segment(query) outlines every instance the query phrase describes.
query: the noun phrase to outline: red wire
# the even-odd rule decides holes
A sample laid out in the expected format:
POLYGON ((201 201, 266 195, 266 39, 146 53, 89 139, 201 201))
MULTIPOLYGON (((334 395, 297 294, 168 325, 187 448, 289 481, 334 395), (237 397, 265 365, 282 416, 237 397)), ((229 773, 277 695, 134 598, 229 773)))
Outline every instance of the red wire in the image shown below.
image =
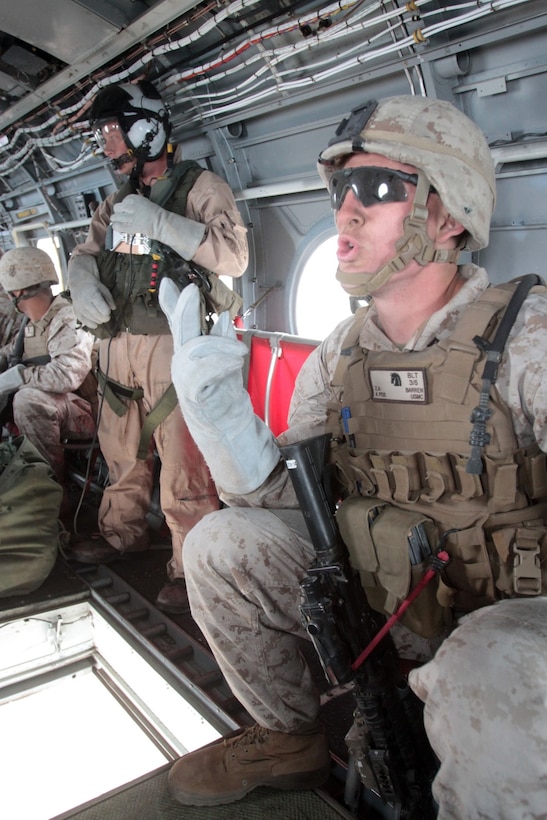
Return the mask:
MULTIPOLYGON (((430 568, 425 573, 421 580, 402 603, 395 613, 390 617, 364 650, 352 664, 351 667, 353 671, 357 670, 389 631, 396 621, 400 619, 404 613, 425 587, 439 571, 438 569, 430 568)), ((445 551, 440 551, 435 555, 443 565, 447 563, 449 559, 449 554, 445 551)))

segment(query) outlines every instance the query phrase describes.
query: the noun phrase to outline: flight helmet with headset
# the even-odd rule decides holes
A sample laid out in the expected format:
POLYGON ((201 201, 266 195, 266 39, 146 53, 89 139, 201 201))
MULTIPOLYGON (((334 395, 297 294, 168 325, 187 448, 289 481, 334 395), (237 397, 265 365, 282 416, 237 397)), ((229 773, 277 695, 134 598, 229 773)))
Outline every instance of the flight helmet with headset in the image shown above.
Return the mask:
POLYGON ((152 84, 146 80, 135 84, 121 84, 106 86, 99 91, 93 102, 90 113, 90 122, 99 145, 104 148, 104 139, 102 128, 113 122, 117 124, 121 131, 128 151, 118 158, 111 160, 112 166, 116 169, 136 158, 139 173, 145 163, 159 158, 166 147, 171 129, 168 109, 152 84))
POLYGON ((490 222, 495 203, 495 178, 494 165, 487 142, 482 132, 472 121, 449 102, 417 96, 393 96, 379 101, 371 100, 353 110, 340 124, 334 136, 318 158, 318 171, 330 191, 332 205, 335 210, 340 207, 347 190, 352 190, 365 206, 384 201, 402 201, 408 197, 409 182, 415 190, 412 210, 404 221, 402 235, 396 244, 396 255, 378 270, 350 276, 339 270, 336 277, 343 284, 359 285, 352 293, 357 296, 367 296, 387 281, 394 272, 403 268, 413 259, 423 266, 431 262, 457 262, 462 250, 478 250, 488 244, 490 222), (427 201, 431 192, 436 192, 449 212, 465 229, 456 248, 447 250, 435 248, 426 231, 427 201), (362 152, 378 154, 416 168, 416 175, 384 169, 344 168, 345 161, 353 154, 362 152))

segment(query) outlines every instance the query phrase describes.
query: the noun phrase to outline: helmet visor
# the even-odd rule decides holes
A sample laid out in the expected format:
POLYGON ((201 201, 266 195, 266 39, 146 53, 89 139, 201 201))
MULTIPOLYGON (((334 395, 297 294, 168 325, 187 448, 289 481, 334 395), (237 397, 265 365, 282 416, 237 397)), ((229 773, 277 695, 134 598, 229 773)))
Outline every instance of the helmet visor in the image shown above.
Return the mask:
POLYGON ((331 206, 334 210, 340 209, 348 191, 351 190, 363 206, 367 207, 381 203, 403 202, 409 199, 408 183, 416 187, 419 175, 406 173, 398 170, 378 167, 361 167, 347 168, 334 172, 330 178, 329 183, 331 206))
POLYGON ((99 121, 94 124, 94 137, 98 145, 103 151, 109 145, 113 146, 126 143, 126 136, 119 122, 115 120, 109 119, 103 121, 99 121))

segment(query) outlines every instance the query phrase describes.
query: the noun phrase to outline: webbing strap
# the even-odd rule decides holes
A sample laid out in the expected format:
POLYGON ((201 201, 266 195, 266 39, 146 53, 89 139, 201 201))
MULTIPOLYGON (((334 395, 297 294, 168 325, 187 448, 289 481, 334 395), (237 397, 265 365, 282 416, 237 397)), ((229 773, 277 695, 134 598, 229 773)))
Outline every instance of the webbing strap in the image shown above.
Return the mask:
POLYGON ((137 401, 143 398, 144 394, 142 388, 130 388, 108 377, 99 369, 97 375, 99 387, 101 388, 105 399, 112 410, 115 414, 121 417, 127 412, 127 407, 122 400, 131 401, 137 401))
POLYGON ((141 433, 137 454, 137 458, 141 460, 145 460, 147 456, 152 436, 154 430, 172 411, 176 406, 178 401, 175 389, 172 382, 159 400, 146 416, 141 433))
MULTIPOLYGON (((138 460, 146 460, 152 435, 155 429, 170 413, 176 406, 178 401, 175 389, 172 382, 163 394, 146 416, 141 432, 137 454, 138 460)), ((113 411, 117 415, 121 417, 127 412, 128 406, 121 400, 130 401, 139 401, 144 395, 142 388, 130 388, 112 379, 106 377, 104 373, 98 370, 98 381, 105 399, 113 411)))
POLYGON ((471 454, 466 466, 466 473, 479 476, 483 471, 482 450, 490 442, 490 435, 486 431, 486 423, 492 412, 489 407, 490 392, 491 386, 495 383, 500 363, 507 339, 523 303, 533 286, 545 284, 537 274, 529 274, 524 276, 519 280, 513 280, 511 284, 518 283, 504 314, 491 344, 481 337, 475 336, 473 340, 479 349, 486 353, 486 361, 482 376, 482 387, 478 405, 473 411, 471 418, 473 428, 470 436, 471 454))

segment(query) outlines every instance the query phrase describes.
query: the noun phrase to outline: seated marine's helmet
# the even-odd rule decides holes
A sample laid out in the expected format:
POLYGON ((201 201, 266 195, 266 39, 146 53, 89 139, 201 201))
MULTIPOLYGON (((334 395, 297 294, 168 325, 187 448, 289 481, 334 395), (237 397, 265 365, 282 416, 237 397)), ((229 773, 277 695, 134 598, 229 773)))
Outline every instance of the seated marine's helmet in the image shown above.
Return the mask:
POLYGON ((333 174, 342 167, 349 155, 362 152, 378 154, 416 168, 418 179, 413 211, 405 221, 404 234, 396 245, 400 255, 388 264, 389 270, 382 269, 382 281, 374 281, 374 288, 386 281, 394 270, 415 258, 421 265, 433 261, 455 261, 457 257, 434 249, 425 231, 425 221, 419 213, 427 215, 427 199, 432 189, 437 192, 448 211, 465 229, 457 250, 477 250, 488 245, 490 222, 495 204, 495 174, 494 165, 486 139, 476 124, 449 102, 425 97, 407 95, 391 97, 379 101, 371 100, 356 108, 341 122, 334 136, 318 158, 318 172, 328 187, 333 174))
POLYGON ((171 129, 168 111, 159 94, 150 82, 144 81, 136 84, 122 84, 106 86, 99 91, 93 102, 90 113, 90 121, 98 143, 103 145, 102 126, 113 121, 118 123, 130 153, 130 158, 136 158, 142 162, 153 161, 161 155, 167 143, 171 129))
POLYGON ((46 252, 38 248, 30 246, 15 247, 7 252, 0 258, 0 283, 6 292, 10 293, 16 290, 25 290, 31 288, 35 291, 43 287, 58 283, 58 277, 53 262, 46 252))

